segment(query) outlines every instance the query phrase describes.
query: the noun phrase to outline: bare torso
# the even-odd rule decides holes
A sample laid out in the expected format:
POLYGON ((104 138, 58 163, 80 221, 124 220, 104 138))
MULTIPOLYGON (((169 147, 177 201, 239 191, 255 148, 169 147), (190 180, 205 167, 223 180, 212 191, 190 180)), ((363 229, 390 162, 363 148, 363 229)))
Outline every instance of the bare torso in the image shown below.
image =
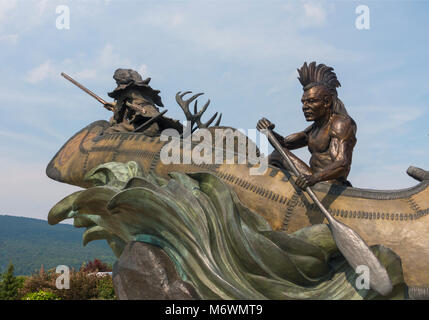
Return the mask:
MULTIPOLYGON (((337 184, 350 185, 347 181, 347 177, 350 171, 352 160, 352 155, 353 149, 356 143, 356 125, 353 119, 344 115, 332 114, 327 122, 320 124, 316 122, 301 132, 292 134, 284 138, 275 132, 275 134, 286 150, 291 150, 307 146, 311 154, 309 166, 294 155, 288 151, 295 165, 302 174, 314 176, 318 181, 326 181, 337 184)), ((289 168, 278 152, 274 151, 270 156, 269 162, 274 165, 289 168)))
POLYGON ((346 181, 350 171, 353 149, 356 143, 356 126, 352 118, 341 115, 333 114, 328 122, 320 127, 315 124, 313 124, 307 134, 308 138, 308 148, 311 154, 310 164, 310 168, 313 174, 323 174, 324 170, 331 168, 335 170, 337 161, 342 172, 333 180, 346 181))

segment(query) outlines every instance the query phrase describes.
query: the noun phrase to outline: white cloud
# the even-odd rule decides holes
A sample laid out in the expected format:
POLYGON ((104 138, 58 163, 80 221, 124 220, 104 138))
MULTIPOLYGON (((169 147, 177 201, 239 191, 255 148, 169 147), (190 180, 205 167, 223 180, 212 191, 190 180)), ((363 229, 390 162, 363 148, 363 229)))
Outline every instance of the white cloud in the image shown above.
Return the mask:
POLYGON ((326 10, 322 7, 320 3, 319 4, 309 3, 304 3, 303 5, 307 24, 311 24, 322 25, 326 20, 326 14, 327 16, 326 10))
POLYGON ((22 33, 34 30, 34 28, 42 24, 51 22, 47 19, 52 18, 49 12, 53 12, 47 7, 52 7, 56 5, 53 1, 49 2, 45 0, 19 1, 15 0, 0 0, 0 32, 7 29, 7 33, 11 33, 20 35, 22 33))
POLYGON ((22 95, 22 89, 17 90, 11 87, 6 89, 4 88, 0 88, 0 98, 4 103, 0 104, 0 110, 10 110, 10 106, 9 106, 11 102, 17 102, 20 106, 20 110, 26 109, 25 111, 35 110, 33 105, 55 105, 59 108, 61 108, 63 104, 68 102, 64 101, 62 96, 58 95, 41 93, 39 94, 30 94, 22 95))
POLYGON ((31 145, 33 147, 43 148, 48 150, 52 150, 56 146, 46 141, 42 138, 29 134, 19 133, 11 131, 4 130, 0 130, 0 137, 3 137, 8 139, 9 140, 14 140, 19 142, 25 146, 31 145))
POLYGON ((281 91, 285 89, 284 88, 278 85, 274 85, 276 86, 271 87, 266 94, 269 96, 272 95, 277 94, 281 92, 283 92, 281 91))
POLYGON ((55 28, 55 8, 59 5, 66 5, 70 7, 72 16, 80 19, 85 19, 89 16, 94 19, 94 13, 101 14, 104 9, 107 8, 111 1, 109 0, 93 0, 89 1, 83 0, 78 1, 76 0, 50 1, 46 0, 0 0, 0 34, 6 30, 8 34, 15 34, 20 35, 24 33, 28 34, 35 31, 38 27, 49 25, 55 28))
MULTIPOLYGON (((39 134, 41 133, 45 134, 50 137, 55 139, 57 141, 63 143, 69 138, 63 134, 59 133, 56 129, 52 128, 52 124, 44 118, 34 117, 36 116, 30 116, 32 117, 21 119, 22 123, 29 127, 33 128, 37 130, 39 134)), ((52 144, 47 144, 47 146, 52 147, 52 144)))
POLYGON ((10 13, 10 12, 16 8, 17 2, 16 0, 0 0, 0 24, 6 23, 9 17, 10 13))
POLYGON ((47 79, 53 79, 58 76, 58 72, 56 68, 52 65, 52 63, 48 60, 28 72, 25 78, 26 81, 33 84, 36 84, 47 79))
POLYGON ((48 60, 36 67, 28 71, 25 77, 25 81, 32 84, 37 84, 46 81, 57 81, 61 72, 64 71, 73 77, 78 80, 102 78, 110 78, 113 72, 111 68, 131 68, 136 69, 144 78, 148 73, 148 66, 144 64, 137 65, 132 63, 129 59, 122 56, 114 46, 108 43, 99 50, 94 51, 93 55, 89 58, 86 56, 83 57, 79 55, 72 58, 68 58, 61 61, 54 61, 48 60))
POLYGON ((129 60, 125 58, 121 57, 122 56, 118 53, 117 53, 113 45, 107 43, 101 51, 101 53, 99 57, 99 61, 98 66, 103 68, 107 68, 111 69, 113 65, 114 66, 127 66, 131 64, 129 60))
POLYGON ((333 4, 325 1, 298 1, 294 2, 289 2, 284 5, 283 8, 293 20, 295 26, 301 28, 315 27, 319 27, 325 25, 329 13, 333 12, 333 4))
POLYGON ((18 39, 18 35, 16 34, 8 34, 4 35, 0 35, 0 43, 7 44, 13 44, 13 45, 17 43, 18 39))
POLYGON ((45 173, 46 165, 39 163, 31 163, 9 159, 3 157, 0 161, 0 175, 2 182, 0 185, 0 214, 6 214, 38 218, 46 220, 48 213, 52 206, 69 194, 79 189, 79 188, 54 181, 48 178, 45 173))
POLYGON ((142 77, 143 78, 147 77, 148 75, 148 68, 146 64, 144 64, 140 65, 137 69, 137 73, 138 71, 139 73, 142 77))
POLYGON ((185 18, 184 14, 180 13, 177 13, 173 15, 169 23, 172 25, 170 26, 176 27, 182 24, 183 24, 185 18))
POLYGON ((336 61, 352 61, 362 59, 362 55, 337 48, 319 38, 310 36, 302 37, 300 32, 301 28, 318 27, 324 25, 333 4, 306 2, 289 2, 283 6, 284 10, 270 11, 265 12, 263 6, 259 12, 253 4, 246 8, 233 2, 228 4, 227 12, 222 5, 203 4, 199 2, 171 3, 167 6, 154 6, 147 9, 135 23, 141 25, 142 30, 150 28, 167 35, 171 39, 182 42, 184 51, 192 48, 192 54, 204 51, 230 58, 246 61, 251 60, 265 63, 271 59, 305 59, 309 56, 326 57, 336 61))
POLYGON ((426 111, 426 107, 410 106, 385 106, 380 105, 376 106, 353 106, 350 110, 354 119, 358 122, 358 132, 372 137, 375 134, 388 131, 393 129, 397 130, 409 123, 420 118, 426 111))
POLYGON ((36 12, 38 16, 42 16, 46 11, 47 10, 48 0, 39 0, 35 2, 36 12))
POLYGON ((78 79, 95 79, 97 75, 97 73, 95 69, 85 69, 75 73, 76 74, 74 76, 78 79))

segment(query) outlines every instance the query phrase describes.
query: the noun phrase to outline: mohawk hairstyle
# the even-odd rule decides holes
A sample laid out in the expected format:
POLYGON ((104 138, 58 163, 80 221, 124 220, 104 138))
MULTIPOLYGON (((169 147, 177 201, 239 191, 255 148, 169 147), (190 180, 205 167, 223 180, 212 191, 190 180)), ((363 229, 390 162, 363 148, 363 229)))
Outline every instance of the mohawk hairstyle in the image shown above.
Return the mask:
POLYGON ((333 68, 327 66, 323 64, 316 65, 316 61, 312 61, 309 65, 305 62, 301 68, 297 69, 299 75, 298 79, 302 85, 304 91, 308 90, 313 87, 321 85, 328 89, 328 90, 333 96, 333 112, 338 114, 342 114, 346 116, 349 116, 347 111, 342 101, 338 97, 336 88, 342 86, 338 80, 333 68))
POLYGON ((316 61, 312 61, 309 65, 305 62, 301 68, 297 69, 299 74, 298 80, 299 80, 303 87, 304 92, 314 86, 322 85, 328 89, 332 94, 337 95, 336 88, 342 86, 338 80, 336 75, 333 71, 334 69, 323 64, 316 65, 316 61))

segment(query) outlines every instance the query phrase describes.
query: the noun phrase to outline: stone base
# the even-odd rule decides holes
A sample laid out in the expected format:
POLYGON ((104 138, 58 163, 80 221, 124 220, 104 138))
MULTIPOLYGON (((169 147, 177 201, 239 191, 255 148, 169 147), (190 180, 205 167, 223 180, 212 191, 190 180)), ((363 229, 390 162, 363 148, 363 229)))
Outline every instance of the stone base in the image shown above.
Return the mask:
POLYGON ((140 242, 130 242, 123 251, 119 259, 113 266, 113 282, 116 295, 119 300, 191 300, 200 299, 193 286, 181 280, 172 262, 166 253, 161 249, 152 245, 140 242))

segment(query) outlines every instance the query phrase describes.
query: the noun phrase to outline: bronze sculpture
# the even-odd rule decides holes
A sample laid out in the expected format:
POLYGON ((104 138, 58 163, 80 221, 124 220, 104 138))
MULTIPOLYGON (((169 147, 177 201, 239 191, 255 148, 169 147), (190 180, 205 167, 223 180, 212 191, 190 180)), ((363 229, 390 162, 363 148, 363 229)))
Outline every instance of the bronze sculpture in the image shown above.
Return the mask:
MULTIPOLYGON (((301 100, 304 115, 307 121, 315 121, 312 125, 300 132, 292 134, 284 138, 277 133, 273 132, 284 148, 285 152, 289 155, 301 174, 296 183, 302 190, 321 181, 328 181, 337 185, 352 186, 347 179, 350 170, 353 149, 356 143, 356 125, 354 121, 348 114, 343 104, 337 95, 337 88, 340 84, 332 68, 322 64, 316 65, 316 62, 311 62, 308 66, 306 62, 298 71, 299 80, 303 86, 304 93, 301 100), (309 166, 289 151, 307 146, 312 155, 309 166)), ((268 163, 291 170, 276 150, 270 156, 268 163)), ((258 130, 273 129, 275 125, 265 118, 261 118, 257 125, 258 130)))
MULTIPOLYGON (((128 132, 133 131, 151 118, 156 116, 160 113, 158 106, 163 108, 163 104, 159 95, 160 90, 154 90, 149 86, 150 78, 143 80, 139 73, 130 69, 117 69, 113 77, 118 85, 112 92, 108 93, 109 97, 114 98, 116 102, 107 104, 114 109, 114 116, 110 119, 111 127, 105 131, 106 133, 123 131, 128 132)), ((148 134, 152 135, 159 131, 160 127, 158 123, 152 123, 146 130, 148 134)))
MULTIPOLYGON (((272 299, 379 299, 383 297, 375 291, 356 288, 357 274, 354 267, 338 254, 338 248, 327 225, 319 224, 305 228, 291 234, 272 230, 267 221, 241 203, 233 189, 213 174, 206 172, 190 174, 172 172, 165 179, 155 173, 147 173, 134 160, 126 163, 110 162, 94 168, 87 173, 86 180, 93 183, 93 187, 78 191, 59 202, 49 213, 48 220, 51 225, 73 217, 75 227, 87 228, 83 236, 83 244, 96 240, 106 239, 118 258, 113 269, 113 277, 117 294, 120 299, 272 299), (139 243, 141 250, 129 250, 139 243), (168 277, 159 275, 167 273, 168 277)), ((404 299, 405 288, 400 258, 390 249, 378 245, 371 248, 392 280, 393 292, 384 292, 383 299, 404 299)))
POLYGON ((117 87, 111 92, 107 94, 116 100, 113 103, 107 102, 88 89, 65 73, 60 73, 63 77, 97 100, 108 110, 114 113, 109 122, 110 125, 103 132, 103 134, 108 134, 116 132, 143 132, 149 136, 159 136, 163 129, 172 128, 183 133, 183 127, 180 121, 171 119, 163 115, 169 110, 166 110, 160 113, 158 106, 163 108, 163 104, 159 95, 160 91, 152 89, 149 85, 151 78, 143 80, 141 76, 137 71, 130 69, 117 69, 112 77, 116 80, 117 87))
MULTIPOLYGON (((306 186, 304 189, 314 203, 324 215, 328 221, 331 232, 336 245, 351 267, 355 270, 360 266, 364 265, 368 268, 370 277, 370 284, 371 288, 384 296, 389 295, 393 289, 392 283, 387 271, 377 258, 364 240, 352 229, 340 222, 328 211, 315 194, 310 186, 306 186)), ((274 135, 272 131, 270 129, 263 131, 267 136, 269 140, 287 163, 297 177, 299 177, 300 173, 289 156, 284 150, 282 146, 274 135)))
MULTIPOLYGON (((250 164, 199 164, 193 163, 167 164, 160 161, 160 152, 165 144, 158 136, 149 136, 144 132, 121 132, 105 133, 111 125, 105 121, 97 121, 80 131, 68 141, 52 160, 47 169, 48 176, 55 180, 88 188, 97 185, 87 179, 87 174, 106 162, 119 163, 134 161, 146 177, 157 175, 159 179, 167 179, 171 172, 195 173, 204 171, 215 176, 235 192, 241 203, 265 219, 273 230, 290 234, 312 225, 322 224, 327 222, 313 202, 297 186, 293 172, 287 168, 280 169, 272 166, 279 163, 272 162, 266 173, 260 176, 251 176, 249 172, 250 164)), ((321 181, 312 188, 331 215, 357 232, 371 246, 378 244, 386 245, 401 257, 405 281, 407 285, 417 290, 429 286, 429 278, 424 271, 429 260, 427 233, 429 229, 429 183, 427 172, 416 174, 416 169, 410 169, 409 174, 422 182, 413 188, 402 190, 382 191, 351 188, 344 184, 350 167, 340 166, 344 174, 330 181, 321 181)), ((55 211, 53 223, 60 219, 74 217, 76 225, 88 228, 88 235, 95 236, 100 230, 92 224, 95 223, 111 232, 116 226, 100 225, 96 214, 81 211, 76 218, 75 213, 62 210, 55 211), (91 219, 90 224, 85 218, 91 219)), ((332 78, 333 71, 326 67, 319 69, 315 65, 306 67, 308 75, 303 74, 300 78, 313 84, 312 74, 317 70, 317 80, 331 80, 336 89, 336 78, 332 78)), ((331 118, 343 113, 343 119, 350 119, 342 103, 331 90, 332 108, 331 118)), ((323 90, 313 101, 306 101, 304 96, 305 106, 319 103, 319 97, 326 93, 320 85, 315 85, 305 91, 323 90)), ((189 113, 188 106, 198 95, 194 96, 185 103, 179 93, 176 99, 180 106, 189 113)), ((107 211, 102 209, 105 218, 112 222, 116 212, 109 210, 114 208, 109 206, 107 211)), ((328 147, 334 141, 342 139, 328 134, 328 147)), ((110 174, 100 180, 102 185, 111 180, 110 174)), ((312 122, 313 113, 306 111, 307 119, 312 122)), ((355 133, 355 124, 350 120, 352 130, 353 138, 355 133)), ((355 141, 344 139, 354 146, 355 141)), ((321 127, 314 134, 322 132, 321 127)), ((203 127, 194 119, 199 128, 203 127)), ((78 210, 77 204, 71 208, 78 210)), ((129 187, 135 186, 130 182, 129 187)))

